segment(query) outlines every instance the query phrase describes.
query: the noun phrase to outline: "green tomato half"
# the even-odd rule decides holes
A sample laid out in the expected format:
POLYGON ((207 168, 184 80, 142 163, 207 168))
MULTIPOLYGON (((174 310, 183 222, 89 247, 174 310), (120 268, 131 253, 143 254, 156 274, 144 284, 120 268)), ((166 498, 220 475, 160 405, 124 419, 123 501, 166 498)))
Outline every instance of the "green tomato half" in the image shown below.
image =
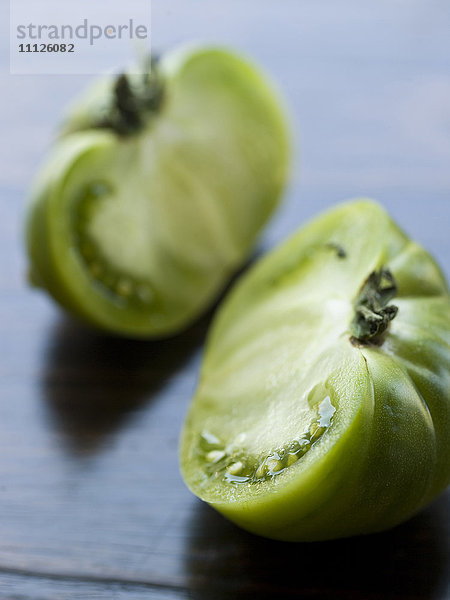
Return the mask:
POLYGON ((124 75, 99 81, 70 114, 60 137, 35 186, 27 223, 27 240, 31 280, 48 291, 61 305, 96 326, 123 335, 137 337, 158 337, 176 333, 192 322, 214 300, 232 274, 247 257, 259 233, 276 206, 287 178, 288 140, 284 111, 269 80, 247 61, 225 50, 214 48, 182 48, 166 55, 150 73, 124 75))
POLYGON ((189 489, 231 520, 251 532, 276 539, 296 541, 323 540, 381 531, 406 520, 443 490, 450 481, 450 299, 445 279, 432 257, 420 246, 408 238, 377 203, 364 200, 347 203, 319 217, 261 260, 237 285, 223 304, 214 323, 206 349, 199 385, 186 420, 180 450, 182 472, 189 489))

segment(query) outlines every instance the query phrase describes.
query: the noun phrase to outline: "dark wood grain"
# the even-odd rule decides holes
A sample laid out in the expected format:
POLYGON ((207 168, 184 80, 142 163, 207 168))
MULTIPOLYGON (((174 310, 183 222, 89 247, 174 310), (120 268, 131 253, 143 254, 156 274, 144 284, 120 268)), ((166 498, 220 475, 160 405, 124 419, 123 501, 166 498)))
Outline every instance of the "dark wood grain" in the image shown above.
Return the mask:
MULTIPOLYGON (((309 598, 443 600, 450 598, 449 493, 443 495, 422 513, 393 531, 368 537, 318 544, 285 544, 262 539, 241 531, 194 498, 185 487, 178 472, 178 435, 194 386, 211 313, 181 336, 158 343, 121 340, 96 333, 63 315, 46 297, 26 287, 26 263, 21 242, 25 194, 64 105, 88 80, 82 77, 12 77, 7 74, 7 14, 2 12, 0 122, 0 406, 0 599, 134 599, 309 598)), ((410 234, 430 249, 450 276, 450 142, 450 83, 448 72, 450 17, 446 1, 377 2, 290 0, 283 2, 230 0, 226 3, 152 0, 154 44, 160 49, 191 38, 215 40, 237 47, 260 60, 280 83, 291 109, 293 138, 302 140, 294 162, 292 183, 284 206, 263 237, 262 247, 272 246, 317 211, 354 195, 377 196, 410 234)))

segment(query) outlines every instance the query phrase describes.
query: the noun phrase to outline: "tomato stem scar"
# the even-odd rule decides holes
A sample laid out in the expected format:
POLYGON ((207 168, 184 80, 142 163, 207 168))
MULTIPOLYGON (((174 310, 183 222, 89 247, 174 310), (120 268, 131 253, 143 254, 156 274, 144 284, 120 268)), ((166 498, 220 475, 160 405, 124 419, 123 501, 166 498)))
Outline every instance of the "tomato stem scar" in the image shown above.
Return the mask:
POLYGON ((374 271, 369 275, 360 292, 355 304, 355 316, 352 322, 351 327, 352 336, 350 340, 355 345, 375 344, 379 345, 383 342, 385 333, 389 325, 390 321, 394 319, 398 311, 398 307, 389 303, 396 295, 398 290, 396 282, 390 270, 382 267, 378 271, 374 271))
POLYGON ((127 74, 123 73, 117 76, 113 90, 113 99, 111 104, 103 116, 94 127, 110 129, 120 136, 124 137, 138 134, 145 126, 148 116, 152 113, 158 113, 164 98, 164 86, 156 65, 158 61, 150 56, 143 64, 141 77, 131 79, 127 74))

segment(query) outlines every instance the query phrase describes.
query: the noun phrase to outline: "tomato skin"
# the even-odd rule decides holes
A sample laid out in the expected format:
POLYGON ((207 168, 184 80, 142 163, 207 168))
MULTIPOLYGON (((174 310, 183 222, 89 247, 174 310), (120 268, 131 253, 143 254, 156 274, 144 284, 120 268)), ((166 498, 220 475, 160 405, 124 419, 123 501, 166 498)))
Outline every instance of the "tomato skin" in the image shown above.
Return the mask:
MULTIPOLYGON (((48 291, 59 304, 72 313, 96 326, 97 318, 84 298, 89 298, 90 282, 85 276, 70 242, 71 237, 68 228, 62 190, 68 176, 79 161, 105 148, 110 149, 113 142, 112 136, 105 132, 91 132, 83 136, 74 136, 69 140, 58 145, 57 150, 50 158, 36 180, 31 201, 28 210, 26 226, 26 238, 28 254, 30 259, 30 278, 32 283, 48 291)), ((100 304, 99 309, 105 310, 100 304)))
POLYGON ((181 442, 180 459, 185 480, 192 491, 242 528, 263 536, 290 541, 316 541, 383 531, 405 521, 443 491, 450 481, 450 298, 444 277, 429 254, 405 235, 379 206, 369 200, 348 203, 324 214, 261 260, 234 288, 222 306, 211 330, 199 386, 188 415, 181 442), (200 475, 203 467, 196 448, 197 433, 205 427, 214 434, 225 430, 231 437, 243 422, 249 439, 240 459, 244 464, 250 448, 257 448, 262 438, 282 440, 284 427, 288 441, 295 415, 295 397, 302 398, 303 387, 327 381, 337 409, 332 424, 306 454, 274 478, 240 487, 224 481, 221 485, 200 475), (352 339, 350 325, 357 295, 370 271, 388 266, 399 288, 392 302, 399 310, 380 341, 365 343, 352 339), (338 260, 323 249, 332 239, 346 249, 346 258, 338 260), (245 412, 252 413, 245 403, 254 408, 254 432, 245 412), (227 405, 232 425, 225 422, 227 405), (278 439, 272 431, 275 427, 280 429, 278 439), (276 362, 279 355, 286 357, 285 362, 276 362), (240 356, 241 368, 233 356, 240 356), (256 373, 258 381, 249 381, 256 373))
POLYGON ((285 112, 272 85, 257 68, 233 53, 217 48, 190 47, 176 49, 163 58, 158 69, 165 95, 156 108, 139 113, 140 122, 128 131, 123 123, 119 131, 104 117, 112 110, 116 87, 112 78, 99 81, 69 113, 61 129, 61 135, 34 186, 27 219, 26 238, 30 267, 30 280, 47 291, 63 307, 92 325, 118 335, 140 338, 160 338, 175 334, 187 327, 211 305, 232 275, 248 256, 260 232, 279 203, 288 172, 289 145, 285 112), (79 241, 77 207, 90 185, 110 187, 110 200, 97 202, 92 222, 83 225, 83 239, 79 241), (80 250, 86 235, 97 252, 87 260, 80 250), (234 117, 239 125, 233 129, 234 117))

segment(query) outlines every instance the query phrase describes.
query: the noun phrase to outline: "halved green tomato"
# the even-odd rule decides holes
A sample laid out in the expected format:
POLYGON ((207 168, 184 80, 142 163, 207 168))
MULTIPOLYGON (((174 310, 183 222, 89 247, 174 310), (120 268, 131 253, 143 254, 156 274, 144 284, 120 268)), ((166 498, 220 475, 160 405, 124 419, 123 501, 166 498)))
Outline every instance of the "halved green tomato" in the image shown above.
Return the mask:
POLYGON ((288 146, 285 116, 272 86, 259 71, 238 56, 217 48, 191 48, 174 51, 163 58, 151 72, 103 80, 73 110, 64 127, 64 131, 34 189, 27 227, 27 239, 32 281, 46 289, 63 306, 97 326, 126 336, 155 337, 176 333, 197 317, 210 303, 251 250, 257 236, 277 204, 287 176, 288 146))
POLYGON ((450 301, 446 282, 435 262, 423 248, 409 239, 376 203, 363 200, 342 205, 318 218, 260 261, 235 287, 223 304, 212 327, 204 359, 199 386, 186 419, 180 453, 183 477, 192 491, 237 524, 254 533, 278 539, 305 541, 331 539, 387 529, 408 518, 446 487, 450 479, 450 301))

